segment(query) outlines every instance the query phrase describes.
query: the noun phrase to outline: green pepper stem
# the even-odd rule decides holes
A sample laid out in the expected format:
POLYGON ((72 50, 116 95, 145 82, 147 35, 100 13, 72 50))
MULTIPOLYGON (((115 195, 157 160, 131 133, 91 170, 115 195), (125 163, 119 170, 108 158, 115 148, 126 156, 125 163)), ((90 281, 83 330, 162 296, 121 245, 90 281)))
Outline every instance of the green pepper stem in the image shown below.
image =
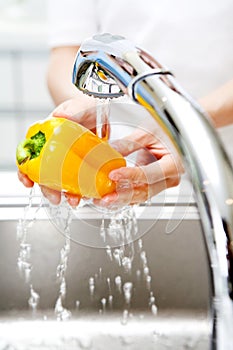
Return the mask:
POLYGON ((19 143, 17 147, 16 154, 16 159, 19 165, 20 164, 21 164, 28 160, 38 157, 40 153, 42 148, 46 141, 45 134, 40 131, 35 135, 30 138, 31 139, 26 139, 19 143))

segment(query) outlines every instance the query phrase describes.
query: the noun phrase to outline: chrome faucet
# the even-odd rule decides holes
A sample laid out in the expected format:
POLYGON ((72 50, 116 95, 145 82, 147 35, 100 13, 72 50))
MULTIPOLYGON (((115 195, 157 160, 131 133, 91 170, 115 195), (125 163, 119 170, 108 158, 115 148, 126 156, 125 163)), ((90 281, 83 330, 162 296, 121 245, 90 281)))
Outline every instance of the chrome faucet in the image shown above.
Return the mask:
POLYGON ((117 97, 127 94, 136 102, 145 107, 156 121, 160 124, 182 157, 187 170, 190 174, 195 191, 202 224, 209 261, 213 287, 211 308, 213 318, 212 349, 233 349, 233 225, 233 171, 229 160, 218 136, 207 115, 195 101, 179 86, 170 72, 159 64, 150 54, 139 48, 121 36, 106 34, 96 35, 82 44, 75 61, 73 72, 73 82, 82 92, 101 98, 117 97))

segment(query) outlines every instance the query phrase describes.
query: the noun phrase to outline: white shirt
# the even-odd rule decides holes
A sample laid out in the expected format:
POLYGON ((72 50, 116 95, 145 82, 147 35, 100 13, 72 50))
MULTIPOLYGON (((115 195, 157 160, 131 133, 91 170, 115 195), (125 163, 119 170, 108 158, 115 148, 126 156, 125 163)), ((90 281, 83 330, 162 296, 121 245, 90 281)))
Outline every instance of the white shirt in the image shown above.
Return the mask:
POLYGON ((145 0, 141 1, 129 0, 119 0, 115 1, 103 0, 49 0, 49 9, 48 13, 49 23, 49 43, 50 47, 68 45, 78 45, 85 39, 99 32, 108 32, 122 35, 149 51, 161 63, 170 68, 184 88, 196 98, 204 95, 233 77, 233 0, 227 0, 145 0))
MULTIPOLYGON (((69 45, 79 45, 85 39, 97 33, 108 32, 121 35, 133 41, 137 45, 147 50, 162 64, 171 70, 183 88, 196 99, 207 94, 227 81, 233 78, 233 0, 144 0, 119 0, 115 1, 107 0, 49 0, 48 12, 49 28, 49 43, 50 47, 69 45)), ((232 140, 233 126, 220 129, 220 134, 233 162, 232 148, 232 140)))

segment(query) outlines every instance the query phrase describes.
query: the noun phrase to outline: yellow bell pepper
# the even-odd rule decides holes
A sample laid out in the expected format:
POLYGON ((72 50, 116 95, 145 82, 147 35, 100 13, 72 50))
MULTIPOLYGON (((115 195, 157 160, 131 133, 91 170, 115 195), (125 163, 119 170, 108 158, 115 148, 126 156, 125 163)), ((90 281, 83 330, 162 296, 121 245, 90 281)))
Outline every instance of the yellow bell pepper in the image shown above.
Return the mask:
POLYGON ((20 143, 17 148, 16 155, 17 165, 20 171, 28 176, 32 181, 59 191, 63 191, 89 198, 100 198, 109 193, 114 192, 115 188, 115 183, 109 179, 108 175, 111 170, 122 167, 126 165, 125 159, 106 142, 102 140, 89 130, 79 124, 63 118, 58 118, 50 117, 32 125, 28 130, 25 140, 20 143))

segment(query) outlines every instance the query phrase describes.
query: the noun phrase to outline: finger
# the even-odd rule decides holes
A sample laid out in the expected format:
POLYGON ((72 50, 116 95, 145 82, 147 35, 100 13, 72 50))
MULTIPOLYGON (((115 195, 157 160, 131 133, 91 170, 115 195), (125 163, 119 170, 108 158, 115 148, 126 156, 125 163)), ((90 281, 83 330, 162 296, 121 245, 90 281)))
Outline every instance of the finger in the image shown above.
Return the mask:
POLYGON ((51 189, 45 186, 40 186, 42 194, 44 195, 44 197, 48 199, 50 203, 55 204, 53 205, 58 205, 60 203, 61 199, 61 192, 51 189))
POLYGON ((157 159, 155 155, 150 152, 146 149, 142 149, 137 152, 136 163, 136 165, 140 165, 140 166, 149 164, 150 163, 157 161, 157 159))
POLYGON ((105 196, 100 200, 98 200, 95 204, 100 205, 98 206, 105 207, 111 209, 120 208, 126 205, 131 205, 144 203, 148 200, 164 190, 168 188, 168 182, 164 180, 155 183, 150 185, 142 184, 135 185, 131 187, 127 188, 120 188, 114 193, 105 196))
POLYGON ((25 187, 29 188, 33 187, 34 183, 33 181, 29 179, 27 175, 24 174, 19 171, 17 172, 18 178, 21 181, 25 187))
POLYGON ((53 117, 60 118, 64 118, 73 121, 82 125, 87 128, 93 132, 95 131, 96 127, 96 117, 94 109, 90 110, 82 111, 81 112, 75 113, 70 113, 61 111, 57 111, 53 113, 53 117))
POLYGON ((65 198, 66 196, 67 201, 71 207, 75 207, 73 208, 77 207, 80 201, 81 197, 77 195, 65 193, 65 198))
POLYGON ((139 129, 139 127, 127 136, 119 140, 117 140, 111 143, 111 145, 119 151, 122 155, 126 156, 132 153, 133 152, 143 148, 147 148, 151 145, 155 145, 158 143, 158 139, 154 134, 147 130, 141 127, 139 129))
POLYGON ((96 102, 91 99, 88 97, 82 96, 82 98, 77 98, 71 99, 66 101, 60 105, 52 112, 52 116, 54 117, 61 118, 66 118, 82 125, 91 130, 95 128, 96 126, 96 102))
POLYGON ((128 167, 124 167, 114 170, 109 173, 109 178, 116 182, 126 181, 134 183, 143 183, 151 185, 151 184, 171 178, 175 178, 180 179, 180 168, 176 161, 170 154, 164 156, 164 157, 157 161, 144 166, 128 167))
POLYGON ((125 139, 121 139, 116 141, 111 142, 111 146, 115 149, 121 154, 124 156, 127 156, 143 147, 138 143, 134 141, 125 139))
POLYGON ((114 181, 118 183, 125 181, 127 181, 133 183, 138 183, 151 184, 155 182, 157 182, 165 178, 162 170, 160 166, 157 162, 153 163, 146 166, 124 167, 114 170, 110 172, 109 177, 112 181, 114 181))
POLYGON ((105 196, 99 200, 95 199, 93 201, 94 204, 98 206, 107 208, 113 210, 115 210, 125 206, 131 203, 131 201, 133 194, 133 190, 129 188, 127 189, 122 189, 121 191, 112 193, 105 196))

